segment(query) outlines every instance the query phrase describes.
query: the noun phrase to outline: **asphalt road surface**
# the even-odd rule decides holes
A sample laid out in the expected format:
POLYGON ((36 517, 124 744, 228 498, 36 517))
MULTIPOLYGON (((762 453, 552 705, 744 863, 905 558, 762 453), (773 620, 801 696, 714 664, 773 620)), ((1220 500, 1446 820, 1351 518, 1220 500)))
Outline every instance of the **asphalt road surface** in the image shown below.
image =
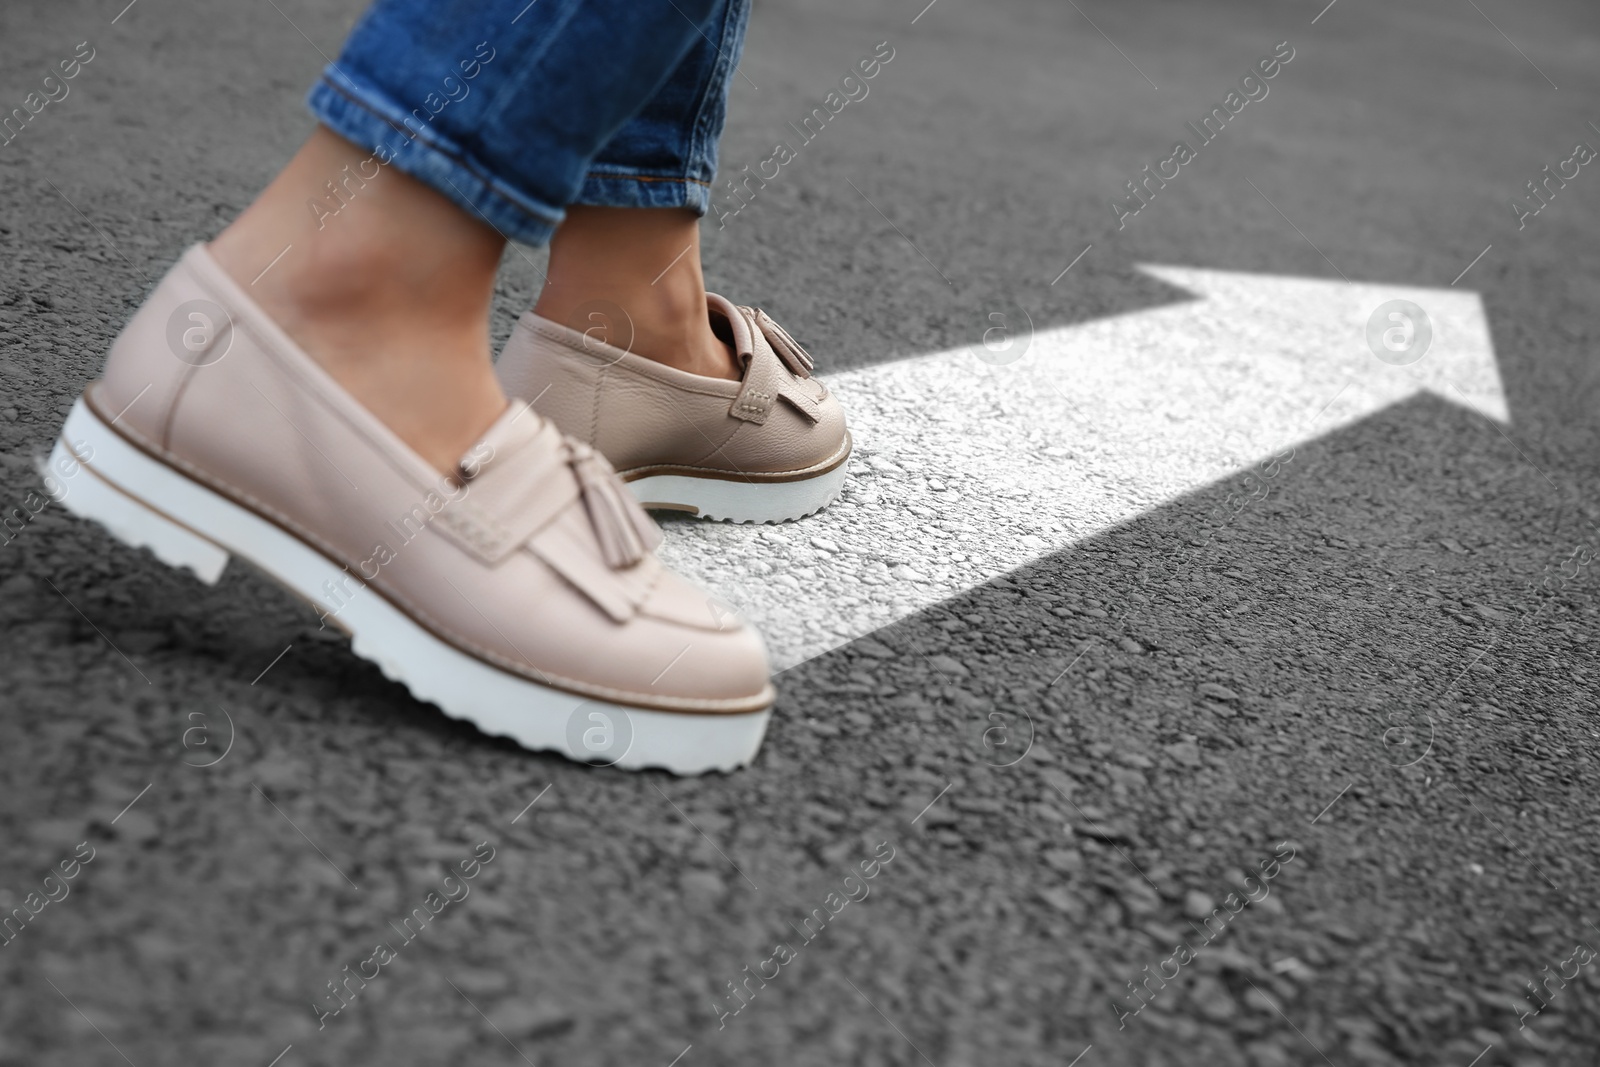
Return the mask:
MULTIPOLYGON (((863 449, 829 525, 761 529, 668 522, 669 551, 790 642, 773 729, 751 769, 694 779, 584 768, 488 739, 411 700, 263 577, 237 565, 210 589, 52 508, 8 526, 0 550, 0 912, 38 911, 0 946, 0 1065, 579 1064, 1276 1065, 1592 1063, 1600 1040, 1596 603, 1600 175, 1574 148, 1600 145, 1600 12, 1584 1, 1081 3, 827 0, 757 10, 722 149, 725 174, 756 167, 859 59, 887 40, 895 58, 743 208, 706 230, 710 287, 771 311, 860 399, 863 449), (1188 129, 1282 41, 1293 59, 1208 142, 1188 129), (1432 351, 1407 364, 1411 335, 1388 347, 1364 325, 1391 291, 1438 328, 1432 351), (1199 272, 1226 272, 1237 298, 1204 314, 1199 272), (389 952, 372 981, 348 979, 383 943, 389 952), (1146 166, 1178 175, 1129 199, 1146 166)), ((0 7, 0 111, 8 112, 84 40, 94 51, 70 89, 0 150, 0 504, 22 506, 38 483, 31 467, 122 322, 184 246, 215 233, 309 132, 299 98, 360 5, 99 0, 0 7)), ((540 254, 508 251, 496 313, 497 340, 532 299, 540 254)))

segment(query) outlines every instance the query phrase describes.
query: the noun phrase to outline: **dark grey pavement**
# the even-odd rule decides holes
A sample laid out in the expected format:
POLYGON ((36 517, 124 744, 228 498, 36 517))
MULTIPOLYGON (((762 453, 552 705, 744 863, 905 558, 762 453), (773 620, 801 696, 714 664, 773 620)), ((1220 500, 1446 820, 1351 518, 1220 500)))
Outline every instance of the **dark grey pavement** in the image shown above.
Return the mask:
MULTIPOLYGON (((1507 428, 1443 397, 1422 396, 1300 445, 1261 499, 1243 472, 784 673, 767 747, 748 771, 691 780, 590 769, 520 751, 443 718, 317 631, 312 613, 244 566, 208 589, 51 507, 6 531, 1 550, 0 914, 61 892, 0 948, 0 1065, 619 1064, 1078 1064, 1580 1064, 1600 1049, 1600 914, 1598 581, 1600 170, 1584 165, 1521 230, 1510 200, 1600 134, 1600 13, 1589 3, 1425 2, 830 2, 758 7, 723 146, 724 172, 755 164, 880 40, 896 49, 864 100, 848 105, 725 229, 706 228, 710 286, 769 309, 834 369, 975 343, 994 308, 1021 303, 1046 328, 1183 299, 1133 268, 1152 263, 1480 291, 1511 412, 1507 428), (1227 129, 1119 231, 1111 202, 1279 41, 1296 56, 1227 129), (382 944, 394 954, 336 1015, 329 988, 382 944), (412 941, 398 925, 417 907, 432 918, 412 941), (472 879, 442 883, 478 850, 472 879)), ((310 129, 298 100, 359 4, 112 2, 0 7, 0 111, 9 111, 85 39, 95 58, 0 154, 0 406, 4 507, 26 506, 32 466, 127 314, 187 244, 210 236, 250 199, 310 129)), ((496 337, 532 299, 538 253, 507 253, 496 337)))

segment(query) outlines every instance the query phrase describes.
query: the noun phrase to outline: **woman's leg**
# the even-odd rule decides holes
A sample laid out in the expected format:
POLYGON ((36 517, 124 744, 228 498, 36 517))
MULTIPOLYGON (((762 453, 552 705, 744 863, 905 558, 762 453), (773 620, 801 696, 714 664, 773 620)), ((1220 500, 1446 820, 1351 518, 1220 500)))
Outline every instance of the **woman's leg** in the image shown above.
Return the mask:
POLYGON ((544 318, 585 329, 574 318, 588 305, 603 301, 623 308, 631 321, 632 352, 702 376, 737 379, 742 371, 728 346, 713 333, 706 310, 698 225, 709 206, 729 86, 740 58, 749 17, 750 0, 720 0, 672 74, 644 106, 600 149, 566 218, 551 243, 549 274, 534 311, 544 318))
POLYGON ((584 181, 595 152, 659 89, 693 42, 703 41, 690 17, 705 17, 711 0, 646 3, 500 2, 459 4, 422 0, 378 0, 311 94, 311 107, 324 124, 266 190, 211 246, 216 259, 280 325, 345 388, 436 467, 447 470, 505 405, 490 362, 487 326, 495 272, 507 236, 536 244, 547 240, 584 181))
POLYGON ((552 749, 576 759, 690 772, 737 767, 755 756, 775 696, 759 636, 652 556, 661 534, 599 455, 499 391, 489 360, 486 321, 494 270, 505 240, 544 241, 581 185, 594 152, 657 89, 696 35, 697 0, 379 0, 311 98, 323 125, 247 211, 210 246, 194 245, 166 275, 114 341, 103 373, 72 409, 52 454, 46 486, 61 504, 165 562, 214 583, 232 556, 250 561, 316 607, 322 623, 350 633, 354 650, 449 714, 535 749, 552 749))
POLYGON ((547 280, 534 311, 543 318, 584 328, 585 309, 600 303, 624 309, 629 321, 625 346, 635 353, 697 375, 737 380, 741 372, 729 347, 711 330, 700 257, 699 216, 689 208, 633 208, 573 205, 551 241, 547 280))
POLYGON ((324 194, 323 182, 372 155, 320 127, 260 196, 210 246, 216 260, 274 320, 344 388, 438 470, 448 470, 504 408, 506 402, 489 362, 488 316, 503 240, 494 230, 407 174, 386 167, 321 228, 306 203, 324 194))
POLYGON ((731 521, 778 522, 807 516, 830 503, 842 489, 852 443, 838 399, 811 374, 811 357, 766 314, 706 293, 699 258, 698 220, 708 209, 727 97, 748 16, 748 0, 721 0, 689 52, 650 102, 604 146, 590 168, 574 206, 552 242, 549 277, 534 310, 522 318, 498 361, 497 372, 510 393, 528 398, 563 430, 601 449, 647 506, 731 521))

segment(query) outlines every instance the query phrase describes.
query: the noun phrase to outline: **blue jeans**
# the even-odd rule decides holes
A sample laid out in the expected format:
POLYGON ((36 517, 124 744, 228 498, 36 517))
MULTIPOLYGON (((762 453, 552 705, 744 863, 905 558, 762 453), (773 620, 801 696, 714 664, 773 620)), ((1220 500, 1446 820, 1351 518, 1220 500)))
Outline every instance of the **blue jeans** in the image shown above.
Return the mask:
POLYGON ((374 165, 392 165, 431 186, 511 239, 536 245, 546 243, 572 203, 632 207, 687 207, 704 216, 709 206, 729 82, 741 52, 750 0, 379 0, 375 0, 307 98, 312 113, 332 131, 373 154, 374 165))

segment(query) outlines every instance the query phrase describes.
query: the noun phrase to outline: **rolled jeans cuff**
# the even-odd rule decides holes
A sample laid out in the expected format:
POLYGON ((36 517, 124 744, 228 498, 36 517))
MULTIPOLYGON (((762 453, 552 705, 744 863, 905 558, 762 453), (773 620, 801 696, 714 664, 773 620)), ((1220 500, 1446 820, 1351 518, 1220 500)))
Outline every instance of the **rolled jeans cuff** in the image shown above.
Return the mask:
MULTIPOLYGON (((506 183, 478 164, 442 130, 419 122, 412 113, 378 88, 357 81, 330 65, 307 95, 307 107, 324 126, 362 149, 370 149, 378 165, 391 165, 435 189, 475 218, 481 219, 506 238, 537 246, 547 244, 565 211, 506 183)), ((606 181, 606 185, 649 184, 606 181)), ((702 190, 701 200, 709 204, 709 194, 702 190)))
POLYGON ((588 172, 575 202, 579 204, 616 207, 647 208, 689 208, 702 217, 708 212, 711 198, 710 183, 683 176, 612 167, 592 169, 588 172))

